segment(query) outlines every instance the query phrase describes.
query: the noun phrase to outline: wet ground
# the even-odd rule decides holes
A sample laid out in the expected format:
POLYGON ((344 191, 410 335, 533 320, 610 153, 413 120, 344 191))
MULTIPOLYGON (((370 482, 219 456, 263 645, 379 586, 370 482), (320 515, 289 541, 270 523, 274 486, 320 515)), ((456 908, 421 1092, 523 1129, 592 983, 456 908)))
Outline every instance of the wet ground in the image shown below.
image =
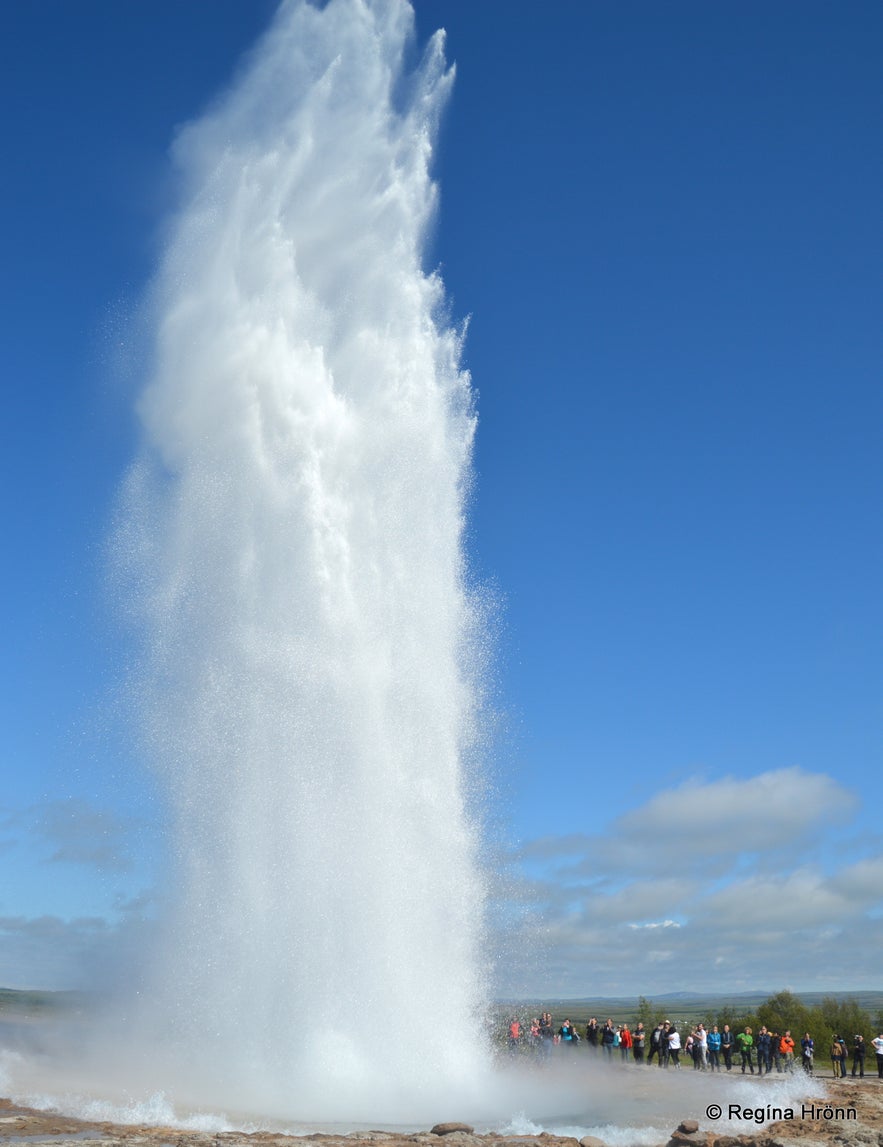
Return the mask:
MULTIPOLYGON (((84 1121, 56 1113, 17 1106, 9 1099, 0 1099, 0 1144, 25 1144, 30 1147, 75 1143, 80 1147, 279 1147, 354 1147, 359 1143, 375 1147, 571 1147, 577 1147, 577 1139, 545 1133, 537 1135, 474 1134, 470 1128, 421 1130, 405 1134, 376 1131, 296 1136, 263 1132, 218 1132, 182 1130, 174 1127, 128 1125, 84 1121)), ((795 1147, 883 1147, 883 1081, 875 1076, 831 1086, 815 1101, 809 1100, 794 1109, 793 1117, 758 1126, 737 1135, 715 1131, 713 1123, 705 1122, 701 1128, 689 1123, 673 1128, 667 1142, 673 1147, 795 1147)), ((583 1147, 594 1147, 598 1141, 582 1140, 583 1147)), ((620 1139, 615 1147, 627 1147, 626 1139, 620 1139)), ((664 1138, 659 1147, 667 1147, 664 1138)))

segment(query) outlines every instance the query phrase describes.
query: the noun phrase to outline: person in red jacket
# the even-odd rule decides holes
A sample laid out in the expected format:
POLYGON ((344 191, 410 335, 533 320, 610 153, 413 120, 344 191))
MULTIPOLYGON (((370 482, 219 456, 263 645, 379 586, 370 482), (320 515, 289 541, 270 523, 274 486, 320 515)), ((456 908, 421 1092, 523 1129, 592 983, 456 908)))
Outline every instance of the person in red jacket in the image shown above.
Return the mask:
POLYGON ((628 1062, 630 1055, 631 1048, 633 1047, 633 1037, 626 1023, 624 1024, 620 1032, 620 1045, 621 1057, 623 1062, 628 1062))

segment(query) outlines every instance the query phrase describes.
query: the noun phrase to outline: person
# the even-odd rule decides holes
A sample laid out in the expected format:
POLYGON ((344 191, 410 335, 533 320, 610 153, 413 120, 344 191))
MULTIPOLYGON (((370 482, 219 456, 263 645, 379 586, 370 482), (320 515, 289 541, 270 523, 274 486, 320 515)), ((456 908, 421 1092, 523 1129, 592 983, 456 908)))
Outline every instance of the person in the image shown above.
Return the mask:
POLYGON ((642 1064, 644 1061, 646 1035, 643 1023, 639 1021, 632 1035, 633 1059, 636 1064, 642 1064))
MULTIPOLYGON (((659 1034, 659 1067, 664 1068, 669 1067, 669 1038, 672 1032, 672 1024, 671 1020, 666 1020, 663 1024, 663 1029, 659 1034)), ((678 1043, 680 1052, 680 1037, 678 1043)))
POLYGON ((688 1042, 691 1041, 690 1053, 693 1063, 693 1070, 702 1070, 702 1064, 701 1035, 698 1027, 690 1031, 690 1036, 688 1042))
POLYGON ((780 1034, 775 1029, 770 1032, 770 1046, 771 1064, 775 1069, 777 1073, 782 1073, 781 1058, 781 1049, 780 1051, 781 1039, 780 1034))
POLYGON ((612 1019, 608 1018, 601 1033, 601 1046, 607 1055, 608 1061, 612 1060, 613 1051, 616 1034, 612 1019))
POLYGON ((648 1067, 652 1062, 654 1056, 657 1056, 660 1066, 662 1061, 661 1046, 661 1037, 663 1029, 663 1023, 659 1020, 651 1033, 650 1038, 650 1046, 647 1058, 648 1067))
POLYGON ((781 1055, 784 1061, 784 1070, 789 1073, 793 1072, 794 1060, 794 1050, 795 1044, 789 1028, 781 1038, 779 1047, 781 1055))
POLYGON ((716 1024, 708 1034, 707 1039, 708 1049, 709 1065, 712 1072, 721 1070, 720 1063, 721 1035, 716 1024))
POLYGON ((767 1075, 771 1070, 772 1064, 771 1035, 766 1026, 762 1026, 759 1032, 755 1043, 757 1055, 758 1074, 762 1075, 766 1069, 767 1075))
POLYGON ((680 1069, 680 1064, 679 1060, 681 1045, 680 1037, 676 1027, 671 1024, 668 1036, 668 1060, 673 1063, 676 1069, 680 1069))
POLYGON ((866 1051, 864 1037, 860 1034, 856 1034, 854 1038, 853 1053, 852 1077, 856 1076, 858 1070, 860 1074, 860 1078, 864 1078, 864 1067, 866 1051))
POLYGON ((721 1035, 721 1050, 723 1055, 726 1068, 728 1072, 732 1069, 732 1055, 735 1048, 735 1038, 728 1024, 725 1024, 721 1035))
POLYGON ((518 1049, 521 1037, 521 1024, 517 1017, 512 1017, 509 1024, 508 1033, 508 1043, 510 1054, 515 1054, 518 1049))
POLYGON ((875 1050, 878 1074, 879 1079, 883 1079, 883 1033, 881 1033, 871 1041, 875 1050))
POLYGON ((695 1049, 696 1045, 693 1031, 690 1031, 687 1035, 683 1048, 685 1053, 693 1062, 694 1070, 698 1068, 698 1064, 695 1055, 695 1049))
POLYGON ((621 1056, 623 1063, 628 1062, 633 1043, 633 1036, 629 1029, 627 1024, 623 1024, 620 1033, 620 1048, 621 1056))
POLYGON ((846 1078, 847 1074, 847 1068, 848 1052, 845 1040, 839 1035, 837 1039, 840 1051, 840 1072, 841 1078, 846 1078))
POLYGON ((696 1031, 696 1035, 698 1039, 700 1068, 702 1070, 706 1070, 708 1059, 708 1034, 702 1022, 697 1025, 696 1031))
POLYGON ((539 1033, 540 1031, 540 1046, 542 1054, 546 1059, 551 1054, 555 1039, 555 1035, 550 1012, 543 1012, 540 1018, 539 1033))
POLYGON ((566 1018, 558 1032, 561 1043, 569 1047, 576 1046, 575 1036, 576 1032, 569 1018, 566 1018))
POLYGON ((802 1065, 804 1072, 808 1075, 813 1075, 814 1042, 809 1032, 806 1032, 801 1041, 802 1061, 802 1065))
POLYGON ((741 1072, 744 1073, 747 1065, 750 1069, 750 1074, 754 1074, 753 1050, 754 1040, 751 1027, 746 1026, 743 1032, 737 1034, 736 1039, 741 1056, 741 1072))
POLYGON ((590 1050, 597 1052, 599 1045, 599 1038, 600 1032, 598 1022, 596 1018, 592 1017, 589 1021, 586 1028, 586 1040, 590 1050))
POLYGON ((839 1035, 834 1035, 830 1051, 830 1057, 832 1064, 832 1072, 835 1079, 839 1078, 840 1074, 840 1052, 839 1035))

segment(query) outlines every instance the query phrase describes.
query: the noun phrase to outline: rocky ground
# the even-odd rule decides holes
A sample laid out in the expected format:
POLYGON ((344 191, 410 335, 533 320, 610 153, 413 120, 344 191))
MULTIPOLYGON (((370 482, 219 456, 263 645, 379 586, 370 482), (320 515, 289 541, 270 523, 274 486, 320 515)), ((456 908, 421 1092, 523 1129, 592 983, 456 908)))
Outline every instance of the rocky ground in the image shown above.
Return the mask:
MULTIPOLYGON (((0 1099, 0 1142, 35 1147, 58 1147, 59 1143, 80 1147, 312 1147, 440 1147, 602 1147, 602 1141, 590 1138, 578 1140, 546 1133, 538 1136, 508 1136, 495 1133, 477 1135, 469 1125, 458 1123, 440 1124, 430 1130, 404 1135, 378 1131, 354 1132, 347 1135, 315 1134, 299 1137, 260 1132, 250 1134, 182 1131, 171 1127, 133 1126, 86 1122, 49 1112, 18 1107, 9 1100, 0 1099)), ((659 1147, 817 1147, 883 1147, 883 1083, 875 1078, 841 1084, 833 1100, 830 1096, 819 1098, 806 1119, 798 1106, 794 1119, 771 1123, 741 1136, 700 1128, 694 1120, 684 1120, 659 1147)))
MULTIPOLYGON (((785 1147, 792 1143, 825 1145, 825 1147, 883 1147, 883 1081, 872 1076, 860 1081, 845 1081, 828 1088, 827 1098, 817 1102, 813 1119, 796 1122, 780 1122, 769 1125, 755 1139, 758 1144, 781 1144, 785 1147), (848 1116, 852 1110, 858 1117, 854 1121, 848 1116), (828 1115, 833 1110, 833 1117, 828 1115)), ((718 1139, 715 1147, 730 1147, 718 1139)))

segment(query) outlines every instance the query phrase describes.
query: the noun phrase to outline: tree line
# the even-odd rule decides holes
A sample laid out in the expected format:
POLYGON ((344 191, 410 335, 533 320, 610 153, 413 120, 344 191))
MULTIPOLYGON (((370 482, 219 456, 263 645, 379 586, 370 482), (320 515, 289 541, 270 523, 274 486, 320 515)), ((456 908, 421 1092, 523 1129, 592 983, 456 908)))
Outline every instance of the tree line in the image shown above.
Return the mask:
MULTIPOLYGON (((737 1006, 723 1005, 702 1020, 709 1027, 716 1024, 721 1031, 726 1023, 734 1031, 739 1031, 750 1025, 755 1032, 764 1026, 771 1031, 783 1032, 790 1029, 797 1042, 808 1031, 815 1042, 816 1056, 825 1057, 836 1036, 841 1036, 851 1048, 855 1034, 861 1034, 867 1042, 883 1031, 883 1008, 872 1015, 853 998, 826 997, 817 1005, 807 1006, 791 991, 783 990, 773 994, 752 1010, 741 1009, 737 1006)), ((640 996, 634 1022, 641 1021, 649 1031, 661 1020, 672 1017, 665 1006, 659 1006, 640 996)))

